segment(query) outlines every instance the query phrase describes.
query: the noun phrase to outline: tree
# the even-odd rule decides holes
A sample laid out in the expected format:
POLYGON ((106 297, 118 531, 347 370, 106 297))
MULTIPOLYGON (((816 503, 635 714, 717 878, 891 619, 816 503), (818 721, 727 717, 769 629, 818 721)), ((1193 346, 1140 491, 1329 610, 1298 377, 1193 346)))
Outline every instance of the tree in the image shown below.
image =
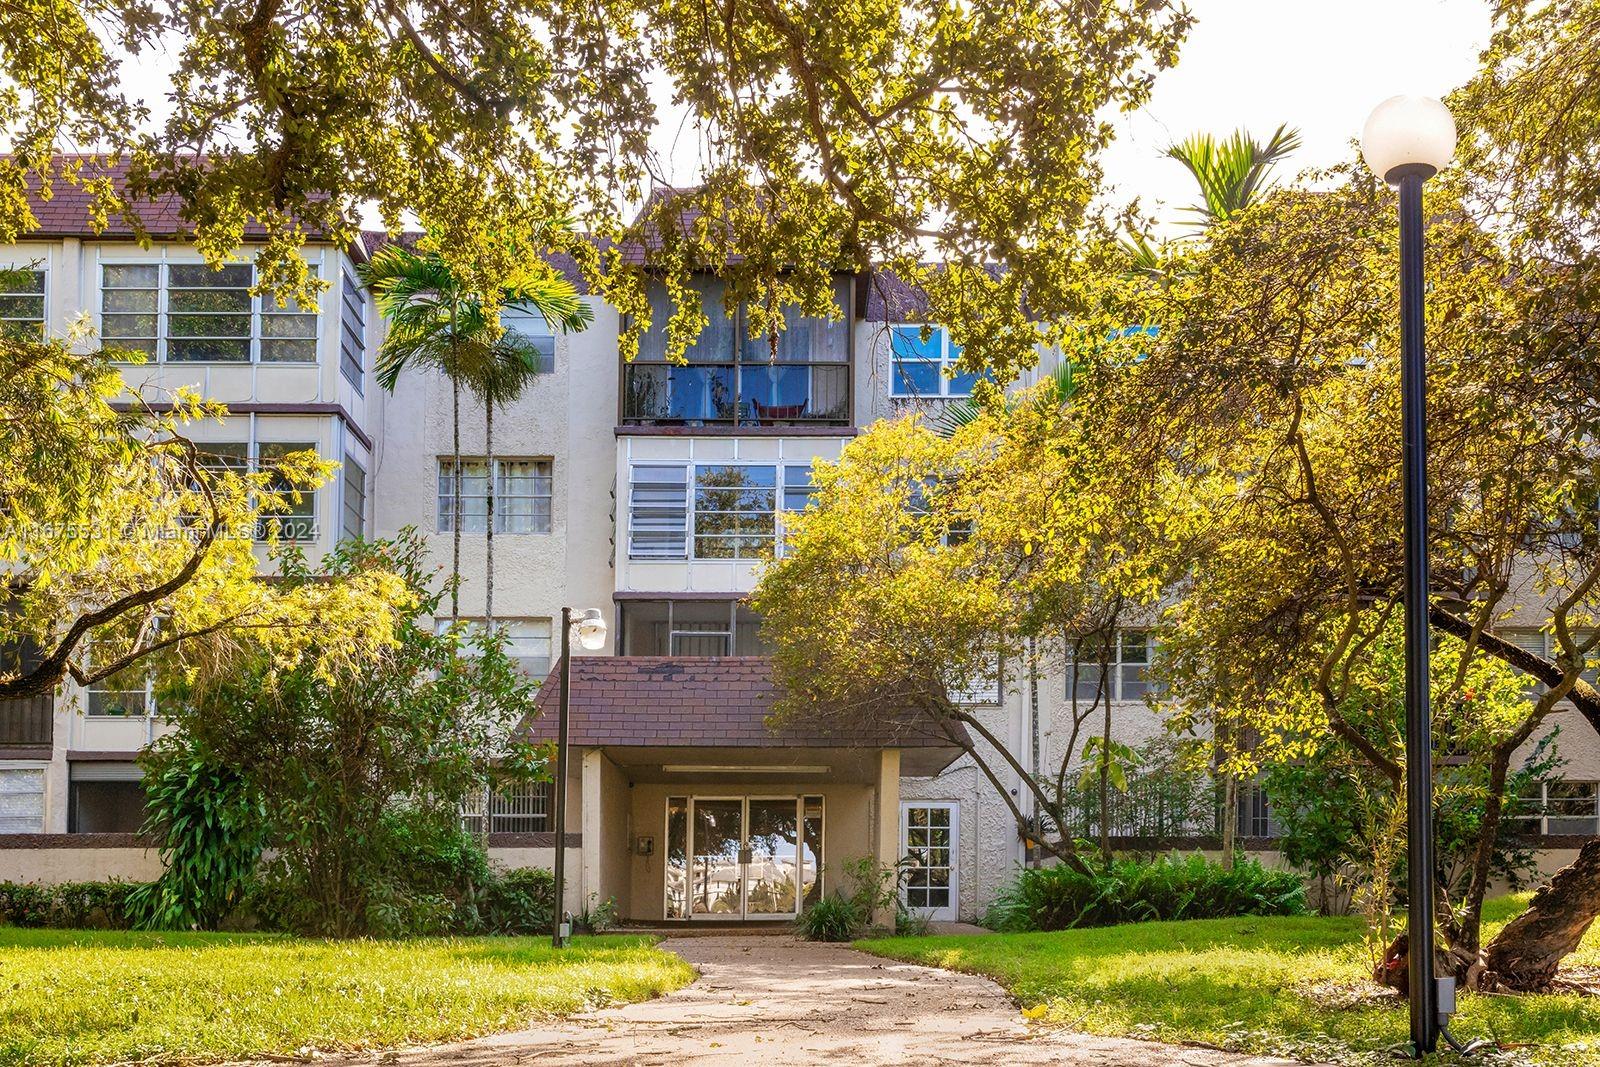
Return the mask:
MULTIPOLYGON (((259 902, 270 918, 300 932, 337 936, 430 932, 446 927, 452 903, 439 893, 438 872, 418 860, 449 849, 461 835, 460 806, 493 776, 515 779, 541 770, 541 754, 527 746, 506 741, 511 727, 533 712, 534 683, 522 676, 491 633, 473 634, 469 654, 463 654, 459 630, 436 631, 431 621, 444 594, 430 588, 424 541, 409 529, 394 541, 345 542, 313 571, 301 560, 285 569, 289 585, 353 581, 368 573, 398 576, 404 591, 387 619, 389 642, 360 663, 333 662, 321 670, 314 655, 281 664, 268 648, 250 642, 227 671, 199 670, 169 680, 174 734, 145 758, 153 774, 194 759, 231 769, 258 806, 268 858, 259 872, 259 902)), ((316 644, 341 642, 342 633, 320 633, 316 644)))
MULTIPOLYGON (((1401 603, 1397 342, 1394 313, 1395 239, 1387 195, 1352 168, 1324 191, 1285 190, 1209 231, 1206 242, 1171 251, 1174 267, 1146 286, 1136 306, 1164 326, 1143 359, 1111 376, 1107 400, 1122 410, 1118 440, 1107 443, 1192 484, 1191 492, 1214 501, 1211 517, 1185 555, 1198 563, 1179 588, 1163 634, 1179 723, 1230 720, 1258 735, 1259 753, 1235 752, 1229 769, 1245 775, 1327 731, 1394 782, 1404 777, 1397 737, 1372 719, 1352 714, 1355 683, 1389 630, 1401 603)), ((1591 378, 1585 347, 1546 318, 1554 306, 1576 300, 1570 274, 1506 260, 1505 245, 1475 223, 1454 191, 1441 187, 1430 205, 1430 467, 1435 628, 1454 638, 1455 663, 1434 692, 1445 742, 1466 749, 1482 768, 1484 809, 1464 890, 1441 910, 1453 971, 1468 981, 1514 981, 1484 971, 1480 924, 1514 755, 1567 700, 1594 725, 1600 724, 1583 671, 1593 647, 1595 541, 1591 533, 1594 465, 1579 427, 1590 417, 1572 389, 1591 378), (1535 700, 1483 707, 1470 698, 1485 660, 1529 673, 1547 686, 1535 700), (1553 657, 1525 652, 1502 627, 1514 616, 1537 618, 1557 642, 1553 657)))
POLYGON ((752 601, 762 616, 782 696, 775 713, 779 719, 850 720, 892 703, 910 709, 917 726, 960 746, 1007 804, 1020 833, 1038 840, 1048 853, 1076 863, 1066 802, 1076 782, 1068 774, 1077 751, 1070 745, 1054 772, 1034 774, 983 719, 954 696, 992 678, 998 663, 1022 663, 1030 653, 1059 655, 1102 631, 1116 604, 1148 604, 1162 585, 1158 531, 1143 524, 1152 500, 1122 491, 1123 474, 1095 447, 1082 422, 1087 413, 1044 387, 980 415, 946 437, 912 416, 875 425, 846 446, 838 465, 818 464, 816 505, 788 517, 789 539, 782 554, 764 568, 752 601), (1038 827, 1010 790, 1015 775, 1044 825, 1038 827))
POLYGON ((224 409, 181 389, 160 412, 135 395, 125 408, 117 402, 124 380, 104 353, 76 354, 81 335, 43 341, 0 338, 0 498, 6 502, 0 533, 0 598, 5 614, 4 644, 35 652, 0 665, 0 699, 50 693, 66 678, 86 687, 123 671, 146 671, 163 656, 189 664, 227 659, 242 634, 250 631, 281 660, 303 653, 318 628, 349 626, 344 647, 322 647, 318 663, 357 662, 387 637, 383 622, 395 584, 374 573, 357 582, 287 590, 259 580, 258 538, 272 551, 277 544, 275 515, 325 481, 332 466, 309 452, 288 456, 272 470, 240 471, 215 468, 181 430, 187 422, 224 416, 224 409))
POLYGON ((215 263, 234 252, 248 223, 265 231, 255 260, 263 289, 308 297, 321 285, 293 253, 309 233, 353 244, 362 206, 372 205, 392 230, 414 215, 467 287, 486 293, 503 288, 547 219, 572 216, 577 232, 548 236, 576 257, 591 291, 629 315, 629 339, 650 323, 643 268, 627 250, 644 244, 676 283, 671 350, 681 352, 704 314, 683 284, 691 265, 723 269, 759 337, 795 305, 819 315, 830 301, 832 269, 882 264, 928 286, 934 310, 974 362, 1014 368, 1031 362, 1036 342, 1081 309, 1074 256, 1101 178, 1097 157, 1113 135, 1106 115, 1143 104, 1157 72, 1172 65, 1192 17, 1172 0, 934 3, 734 0, 709 21, 702 7, 677 3, 494 0, 468 10, 443 2, 350 4, 347 0, 269 0, 246 11, 149 0, 27 0, 0 13, 0 69, 12 89, 0 103, 9 154, 0 163, 0 240, 34 229, 23 193, 29 184, 81 183, 94 191, 106 213, 141 218, 146 198, 179 194, 198 247, 215 263), (700 165, 685 196, 652 196, 667 184, 651 136, 678 117, 657 115, 653 99, 672 99, 690 118, 677 138, 700 165), (122 71, 172 46, 176 59, 164 120, 127 97, 122 71), (52 157, 77 145, 104 149, 130 164, 121 188, 93 159, 52 157))
POLYGON ((394 243, 380 248, 362 268, 362 279, 373 292, 376 305, 390 327, 376 361, 376 375, 381 386, 392 393, 405 369, 437 369, 451 381, 452 393, 452 556, 451 617, 458 620, 461 531, 461 500, 460 395, 464 386, 485 404, 488 526, 486 614, 492 615, 493 569, 494 483, 492 446, 494 408, 517 397, 538 369, 538 355, 531 342, 499 327, 498 308, 512 306, 539 313, 554 330, 583 330, 593 319, 592 309, 582 301, 572 283, 530 249, 522 270, 490 294, 472 288, 437 251, 416 252, 394 243))

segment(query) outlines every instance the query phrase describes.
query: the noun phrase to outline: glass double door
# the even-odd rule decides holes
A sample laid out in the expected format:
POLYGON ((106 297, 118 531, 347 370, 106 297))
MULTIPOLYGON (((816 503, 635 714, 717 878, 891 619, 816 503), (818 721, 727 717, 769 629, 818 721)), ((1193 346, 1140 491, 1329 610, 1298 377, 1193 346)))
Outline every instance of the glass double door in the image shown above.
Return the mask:
POLYGON ((818 888, 821 846, 821 808, 820 797, 672 797, 668 806, 667 918, 743 919, 794 918, 803 902, 818 888))

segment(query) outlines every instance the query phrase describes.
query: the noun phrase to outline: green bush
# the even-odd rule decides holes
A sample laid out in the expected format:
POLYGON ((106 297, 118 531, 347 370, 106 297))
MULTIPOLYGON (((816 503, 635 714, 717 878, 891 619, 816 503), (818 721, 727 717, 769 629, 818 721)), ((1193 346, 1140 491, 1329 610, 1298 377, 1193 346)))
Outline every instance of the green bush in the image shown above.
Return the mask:
POLYGON ((798 930, 804 939, 816 941, 839 942, 853 940, 864 927, 869 919, 852 899, 834 895, 821 897, 802 912, 796 921, 798 930))
POLYGON ((1146 921, 1218 918, 1242 915, 1298 915, 1307 913, 1304 884, 1294 872, 1267 869, 1254 859, 1240 859, 1231 869, 1197 854, 1187 857, 1172 856, 1150 861, 1115 859, 1108 864, 1092 861, 1088 873, 1064 864, 1020 870, 1016 879, 1000 893, 986 916, 986 926, 1003 931, 1055 930, 1146 921))
POLYGON ((554 914, 554 880, 552 872, 545 869, 528 868, 505 871, 491 882, 486 890, 481 914, 485 931, 500 934, 542 934, 551 931, 554 914))
POLYGON ((113 929, 130 929, 134 922, 129 896, 136 890, 143 888, 141 883, 106 881, 44 885, 29 883, 0 882, 0 923, 23 927, 113 929))

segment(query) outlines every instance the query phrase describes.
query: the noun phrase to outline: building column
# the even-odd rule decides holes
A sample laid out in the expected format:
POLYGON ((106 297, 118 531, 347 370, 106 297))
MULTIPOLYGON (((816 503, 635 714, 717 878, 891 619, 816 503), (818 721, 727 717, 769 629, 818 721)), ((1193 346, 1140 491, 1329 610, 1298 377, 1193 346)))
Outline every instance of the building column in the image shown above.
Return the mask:
POLYGON ((581 769, 581 822, 582 842, 580 876, 575 887, 576 893, 569 889, 569 906, 575 913, 587 907, 590 895, 601 893, 602 811, 602 763, 605 755, 598 749, 590 749, 583 754, 581 769))
MULTIPOLYGON (((892 867, 900 860, 900 749, 884 749, 880 753, 876 792, 877 810, 876 859, 886 868, 892 867)), ((894 907, 881 908, 873 917, 874 923, 892 928, 895 920, 894 907)))

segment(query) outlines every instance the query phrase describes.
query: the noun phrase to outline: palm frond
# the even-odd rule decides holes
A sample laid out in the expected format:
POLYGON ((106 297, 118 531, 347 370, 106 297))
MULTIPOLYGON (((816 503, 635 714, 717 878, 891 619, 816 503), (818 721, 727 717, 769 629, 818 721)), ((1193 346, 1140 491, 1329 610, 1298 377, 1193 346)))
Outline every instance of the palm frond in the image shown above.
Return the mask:
POLYGON ((1210 134, 1197 133, 1169 147, 1165 155, 1184 164, 1199 186, 1201 201, 1187 209, 1203 228, 1222 222, 1260 200, 1271 188, 1269 178, 1276 164, 1300 147, 1300 132, 1283 124, 1262 144, 1241 128, 1222 140, 1210 134))

